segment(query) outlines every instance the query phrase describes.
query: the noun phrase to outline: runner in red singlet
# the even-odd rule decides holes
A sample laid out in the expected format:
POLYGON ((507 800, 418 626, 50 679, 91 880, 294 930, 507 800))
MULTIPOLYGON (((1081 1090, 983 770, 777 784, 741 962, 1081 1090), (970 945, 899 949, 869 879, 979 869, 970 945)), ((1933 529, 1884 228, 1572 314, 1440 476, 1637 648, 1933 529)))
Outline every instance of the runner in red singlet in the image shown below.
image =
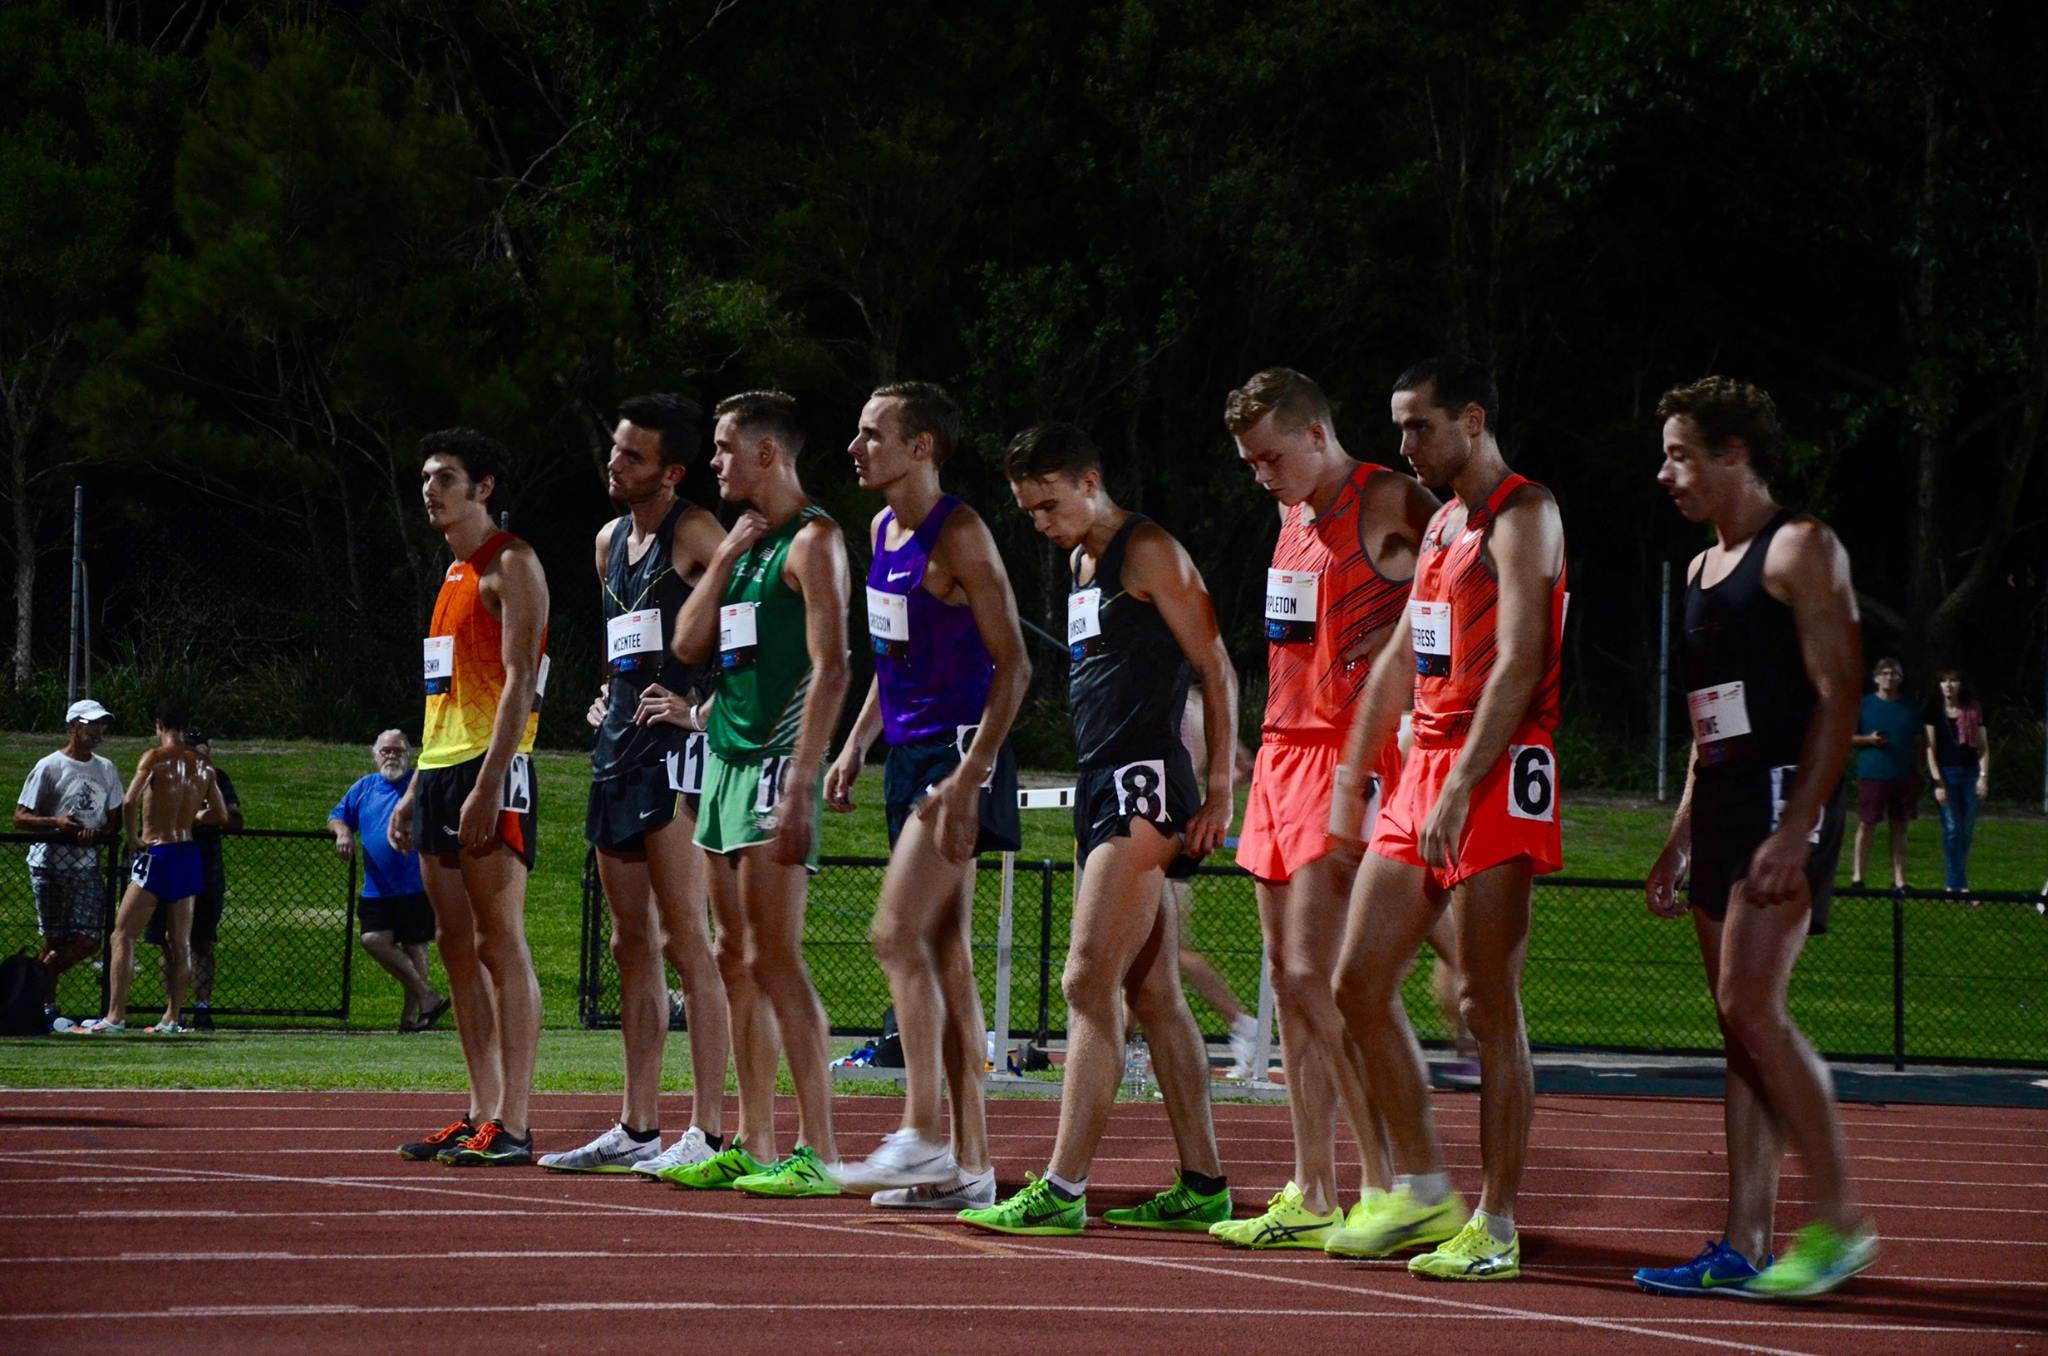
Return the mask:
POLYGON ((1405 456, 1424 483, 1453 490, 1425 536, 1406 616, 1373 668, 1345 756, 1353 781, 1339 790, 1357 803, 1356 776, 1392 738, 1412 683, 1415 745, 1370 840, 1371 851, 1355 885, 1335 998, 1364 1057, 1376 1108, 1384 1119, 1396 1171, 1395 1188, 1346 1230, 1347 1255, 1379 1255, 1436 1241, 1441 1246, 1410 1261, 1411 1273, 1439 1278, 1506 1279, 1520 1274, 1513 1215, 1527 1144, 1533 1085, 1520 999, 1533 877, 1561 866, 1554 748, 1565 599, 1564 536, 1550 492, 1508 471, 1495 436, 1497 397, 1490 374, 1470 358, 1446 356, 1410 368, 1396 382, 1391 406, 1405 456), (1451 1187, 1431 1120, 1423 1064, 1399 994, 1406 963, 1448 902, 1452 904, 1464 1013, 1480 1053, 1484 1189, 1471 1219, 1451 1187))
POLYGON ((1211 1228, 1224 1241, 1251 1248, 1321 1248, 1346 1219, 1338 1201, 1335 1160, 1335 1102, 1340 1093, 1360 1145, 1362 1199, 1389 1185, 1384 1138, 1367 1102, 1363 1066, 1332 1000, 1333 949, 1359 859, 1356 849, 1331 851, 1333 841, 1354 840, 1401 766, 1399 743, 1388 740, 1371 776, 1375 790, 1343 825, 1333 819, 1333 795, 1352 709, 1376 655, 1401 619, 1423 531, 1437 501, 1412 478, 1350 457, 1336 435, 1328 401, 1313 380, 1287 368, 1262 371, 1229 395, 1223 419, 1258 484, 1281 508, 1282 526, 1267 575, 1264 612, 1270 671, 1266 706, 1237 861, 1253 875, 1278 1009, 1295 1144, 1295 1175, 1261 1215, 1211 1228))

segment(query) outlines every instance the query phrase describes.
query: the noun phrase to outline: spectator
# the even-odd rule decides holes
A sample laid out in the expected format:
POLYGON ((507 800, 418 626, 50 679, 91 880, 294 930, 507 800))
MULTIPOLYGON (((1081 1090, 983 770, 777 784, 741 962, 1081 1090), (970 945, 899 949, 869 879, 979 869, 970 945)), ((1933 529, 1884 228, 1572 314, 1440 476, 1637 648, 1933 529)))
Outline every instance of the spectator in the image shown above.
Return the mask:
MULTIPOLYGON (((107 826, 123 804, 123 787, 112 761, 93 752, 107 732, 111 714, 97 702, 86 698, 69 706, 66 717, 67 742, 37 762, 25 781, 12 816, 16 830, 56 834, 59 841, 31 843, 26 854, 41 939, 39 957, 54 977, 99 951, 108 900, 95 843, 119 832, 107 826)), ((54 1001, 45 1007, 53 1022, 59 1015, 54 1001)))
MULTIPOLYGON (((200 851, 204 872, 204 885, 195 900, 190 942, 191 982, 194 1030, 214 1030, 211 1000, 216 969, 216 943, 224 906, 225 888, 223 833, 242 831, 245 822, 239 798, 230 778, 211 758, 210 738, 199 730, 187 730, 183 743, 211 769, 229 814, 225 825, 195 824, 192 837, 200 851)), ((164 941, 168 906, 160 902, 145 931, 144 940, 160 949, 166 987, 169 983, 171 958, 164 941)))
POLYGON ((351 861, 361 843, 364 881, 359 900, 362 948, 400 984, 405 995, 399 1030, 406 1033, 428 1030, 449 1009, 450 999, 431 988, 427 945, 435 938, 436 919, 425 894, 416 853, 395 851, 386 834, 393 810, 409 786, 413 751, 404 733, 394 728, 379 734, 373 745, 374 771, 355 782, 329 814, 327 828, 335 836, 337 856, 351 861))
POLYGON ((1896 658, 1881 658, 1873 669, 1874 692, 1863 699, 1852 744, 1858 749, 1857 763, 1859 823, 1854 845, 1852 885, 1862 887, 1873 828, 1881 821, 1887 822, 1894 889, 1905 889, 1907 827, 1916 814, 1919 789, 1915 752, 1921 721, 1903 694, 1905 676, 1903 666, 1896 658))
POLYGON ((1988 785, 1990 754, 1980 704, 1967 694, 1960 669, 1946 668, 1937 674, 1937 696, 1927 707, 1925 723, 1927 762, 1942 820, 1947 894, 1967 893, 1967 862, 1980 806, 1988 785))

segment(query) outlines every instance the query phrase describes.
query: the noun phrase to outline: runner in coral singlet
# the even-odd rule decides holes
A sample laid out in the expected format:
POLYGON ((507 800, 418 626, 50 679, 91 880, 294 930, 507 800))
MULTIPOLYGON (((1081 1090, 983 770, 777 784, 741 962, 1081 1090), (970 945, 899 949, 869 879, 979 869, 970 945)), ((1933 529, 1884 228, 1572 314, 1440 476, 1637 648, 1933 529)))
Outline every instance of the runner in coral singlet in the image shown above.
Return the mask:
POLYGON ((424 730, 418 771, 393 811, 386 835, 397 852, 419 851, 423 885, 433 906, 470 1083, 470 1105, 465 1117, 399 1149, 401 1157, 460 1166, 513 1166, 532 1163, 532 1142, 527 1118, 541 1017, 540 992, 523 931, 526 882, 534 857, 534 784, 530 758, 546 676, 547 584, 536 555, 526 542, 494 527, 491 499, 502 488, 508 457, 503 445, 475 430, 451 429, 423 438, 422 496, 430 523, 442 532, 455 559, 446 573, 423 646, 424 730))
POLYGON ((1534 1088, 1520 998, 1534 876, 1561 864, 1554 747, 1565 580, 1564 537, 1556 503, 1545 489, 1509 472, 1495 437, 1497 394, 1489 373, 1471 359, 1449 355, 1412 367, 1396 381, 1391 404, 1404 455, 1426 485, 1449 487, 1454 495, 1429 525, 1406 615, 1373 671, 1346 753, 1354 775, 1391 739, 1410 689, 1415 707, 1413 749, 1371 839, 1371 851, 1355 884, 1336 1000, 1365 1058, 1376 1106, 1384 1118, 1396 1174, 1394 1189, 1345 1230, 1346 1254, 1370 1256, 1437 1242, 1438 1248, 1410 1261, 1411 1274, 1443 1279, 1506 1279, 1519 1275, 1519 1244, 1513 1217, 1526 1149, 1534 1088), (1420 1052, 1399 997, 1407 960, 1450 903, 1467 1018, 1480 1055, 1484 1192, 1470 1220, 1451 1186, 1431 1120, 1420 1052))
POLYGON ((1412 478, 1354 460, 1338 440, 1327 399, 1310 377, 1276 367, 1257 374, 1227 398, 1223 419, 1258 484, 1281 507, 1282 527, 1267 576, 1264 612, 1269 661, 1267 700, 1237 861, 1253 875, 1278 1008, 1295 1144, 1295 1175, 1263 1214, 1212 1229, 1223 1241, 1251 1248, 1322 1248, 1346 1219, 1337 1199, 1334 1109, 1340 1093, 1359 1145, 1361 1203, 1389 1185, 1380 1121, 1367 1102, 1363 1066, 1330 996, 1335 947, 1359 858, 1356 849, 1331 846, 1367 835, 1382 785, 1390 788, 1401 764, 1398 740, 1386 742, 1363 807, 1345 801, 1350 819, 1338 822, 1335 791, 1351 712, 1377 653, 1400 622, 1422 532, 1437 501, 1412 478))

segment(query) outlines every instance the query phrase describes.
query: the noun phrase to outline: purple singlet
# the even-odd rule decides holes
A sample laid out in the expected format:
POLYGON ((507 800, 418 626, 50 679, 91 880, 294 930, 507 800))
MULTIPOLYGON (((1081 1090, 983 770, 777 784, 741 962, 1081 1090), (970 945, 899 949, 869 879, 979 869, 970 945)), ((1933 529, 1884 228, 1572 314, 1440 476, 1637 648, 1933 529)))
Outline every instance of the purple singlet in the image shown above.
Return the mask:
POLYGON ((932 547, 958 499, 943 495, 909 539, 893 549, 887 545, 894 512, 885 509, 867 582, 869 629, 877 673, 886 742, 892 746, 938 739, 955 742, 959 728, 980 723, 993 673, 993 663, 982 642, 969 606, 945 604, 921 586, 932 547))

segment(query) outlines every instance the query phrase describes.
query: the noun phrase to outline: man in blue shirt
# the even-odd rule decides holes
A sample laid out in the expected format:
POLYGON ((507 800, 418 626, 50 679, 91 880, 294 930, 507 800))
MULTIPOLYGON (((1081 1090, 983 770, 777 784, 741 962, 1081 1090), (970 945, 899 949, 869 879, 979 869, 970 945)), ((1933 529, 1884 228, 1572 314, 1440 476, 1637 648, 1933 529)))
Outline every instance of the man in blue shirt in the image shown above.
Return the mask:
POLYGON ((1858 749, 1856 770, 1858 782, 1858 825, 1853 854, 1853 885, 1862 887, 1872 831, 1880 820, 1887 821, 1894 889, 1905 888, 1907 826, 1916 815, 1919 790, 1916 755, 1920 726, 1919 715, 1903 695, 1904 670, 1897 658, 1880 658, 1873 670, 1874 693, 1864 696, 1852 744, 1858 749))
POLYGON ((363 949, 399 982, 406 993, 399 1031, 421 1032, 432 1026, 449 1008, 450 1000, 430 987, 427 945, 435 937, 435 918, 423 888, 416 852, 399 853, 391 847, 386 833, 393 810, 410 784, 412 750, 404 733, 394 728, 380 734, 372 747, 376 769, 353 784, 330 813, 327 828, 335 835, 337 855, 346 860, 354 859, 359 842, 363 853, 363 884, 358 903, 363 949))

